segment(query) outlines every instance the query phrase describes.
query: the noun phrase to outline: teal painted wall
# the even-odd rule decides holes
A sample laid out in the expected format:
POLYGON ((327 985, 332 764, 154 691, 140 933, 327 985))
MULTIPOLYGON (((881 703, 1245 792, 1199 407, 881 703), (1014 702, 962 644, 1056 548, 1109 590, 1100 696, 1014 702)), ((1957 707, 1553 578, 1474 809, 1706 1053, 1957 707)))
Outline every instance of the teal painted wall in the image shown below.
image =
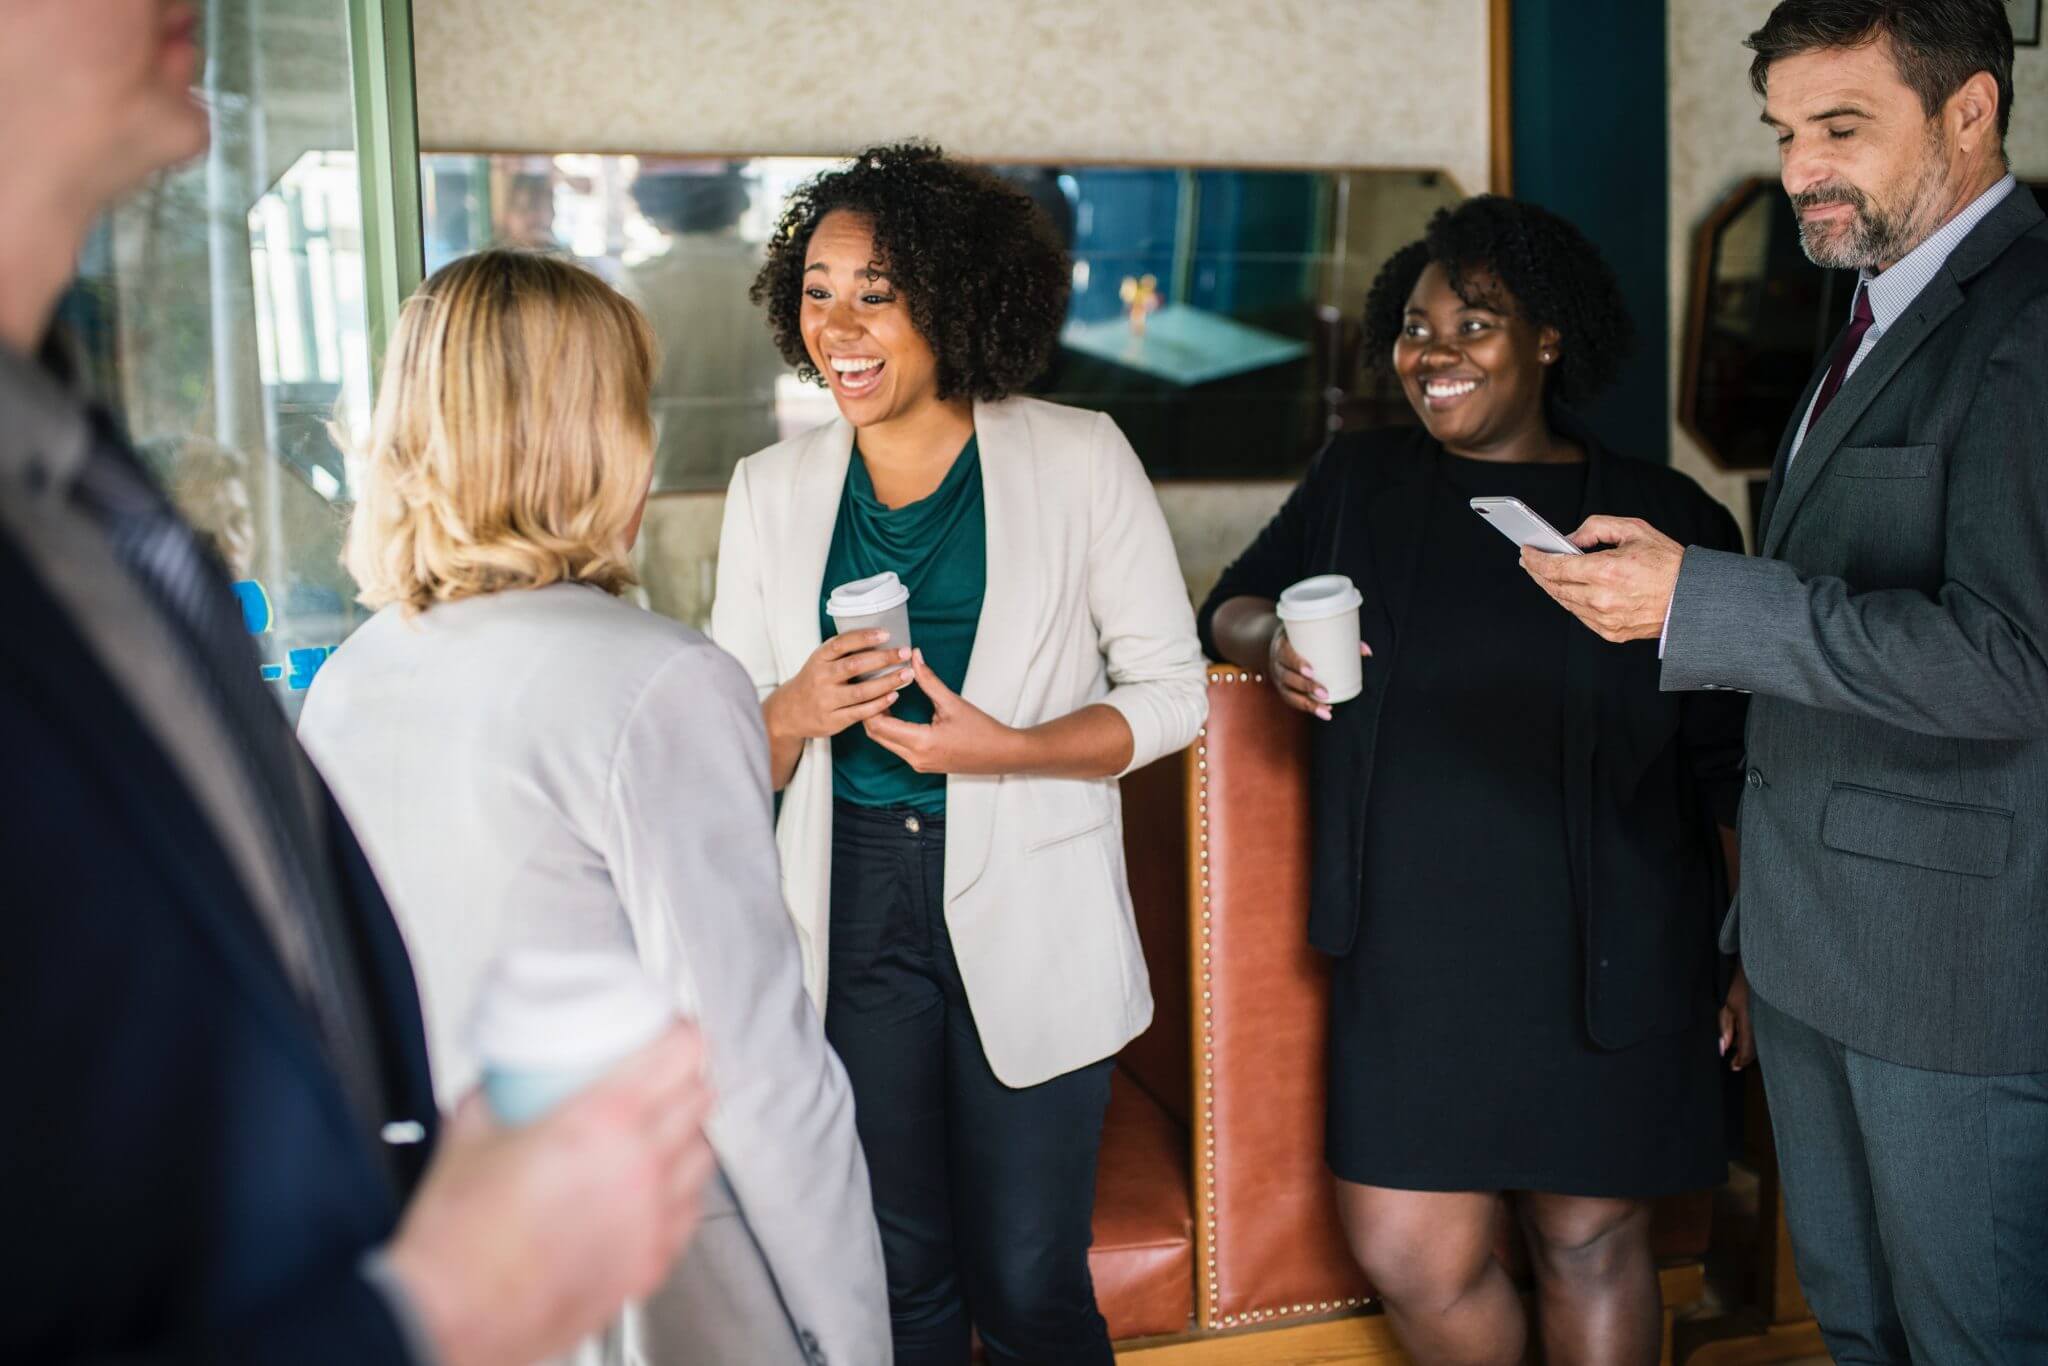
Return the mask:
POLYGON ((1616 384, 1583 413, 1603 440, 1625 454, 1669 463, 1671 430, 1668 349, 1668 103, 1664 4, 1645 0, 1514 0, 1511 80, 1514 194, 1569 218, 1595 243, 1617 275, 1634 323, 1635 345, 1616 384))

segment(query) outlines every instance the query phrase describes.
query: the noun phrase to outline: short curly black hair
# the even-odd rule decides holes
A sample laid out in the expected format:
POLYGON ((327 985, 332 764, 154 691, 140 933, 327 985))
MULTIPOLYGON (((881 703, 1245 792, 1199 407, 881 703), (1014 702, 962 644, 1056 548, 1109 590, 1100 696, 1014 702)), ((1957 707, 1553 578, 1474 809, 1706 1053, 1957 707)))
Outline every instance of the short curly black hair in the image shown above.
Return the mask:
POLYGON ((879 262, 908 307, 913 324, 935 353, 938 397, 998 400, 1019 391, 1046 370, 1064 320, 1072 281, 1068 258, 1045 215, 1028 197, 987 170, 945 157, 936 145, 904 143, 865 150, 846 168, 823 173, 795 191, 786 205, 749 298, 763 305, 778 348, 802 379, 824 384, 805 347, 799 325, 807 247, 818 224, 833 211, 852 211, 871 223, 879 262))
POLYGON ((1560 337, 1559 358, 1553 366, 1547 397, 1568 403, 1583 401, 1612 382, 1632 341, 1632 323, 1615 276, 1592 243, 1568 221, 1531 203, 1485 194, 1438 211, 1429 222, 1424 238, 1398 250, 1381 269, 1367 293, 1363 323, 1364 345, 1377 364, 1391 369, 1393 348, 1402 331, 1407 302, 1419 277, 1431 262, 1443 266, 1459 296, 1468 302, 1519 316, 1537 327, 1555 327, 1560 337), (1490 275, 1507 297, 1483 297, 1478 275, 1490 275))

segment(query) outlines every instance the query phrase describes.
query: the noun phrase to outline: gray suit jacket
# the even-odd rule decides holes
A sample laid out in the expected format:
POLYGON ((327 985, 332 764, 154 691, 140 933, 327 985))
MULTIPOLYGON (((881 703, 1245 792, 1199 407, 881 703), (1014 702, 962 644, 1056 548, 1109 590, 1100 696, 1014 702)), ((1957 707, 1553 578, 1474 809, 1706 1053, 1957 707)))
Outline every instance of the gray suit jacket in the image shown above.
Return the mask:
POLYGON ((1662 687, 1751 690, 1747 784, 1742 809, 1743 885, 1723 945, 1741 950, 1756 991, 1776 1006, 1856 1049, 1908 1066, 1980 1074, 2048 1071, 2048 222, 2024 188, 1990 212, 1852 374, 1788 466, 1784 447, 1763 510, 1759 558, 1688 548, 1671 608, 1662 687))

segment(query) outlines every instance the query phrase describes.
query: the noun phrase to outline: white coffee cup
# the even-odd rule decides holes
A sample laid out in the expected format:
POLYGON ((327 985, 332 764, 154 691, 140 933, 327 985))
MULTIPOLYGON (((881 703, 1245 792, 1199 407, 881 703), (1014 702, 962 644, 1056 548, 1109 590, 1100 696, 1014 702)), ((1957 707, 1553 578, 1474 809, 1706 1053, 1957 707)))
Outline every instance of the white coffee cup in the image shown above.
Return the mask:
POLYGON ((499 1122, 518 1126, 536 1119, 657 1038, 674 1018, 673 1006, 630 954, 619 952, 517 950, 503 955, 493 966, 478 1001, 472 1027, 486 1099, 499 1122))
POLYGON ((1312 667, 1314 682, 1328 692, 1327 702, 1335 704, 1357 697, 1362 690, 1359 613, 1363 598, 1347 575, 1327 574, 1304 579, 1283 591, 1276 608, 1290 646, 1312 667))
MULTIPOLYGON (((826 608, 839 634, 872 629, 883 629, 889 632, 888 638, 872 649, 895 650, 912 645, 908 607, 909 591, 892 570, 879 574, 844 584, 834 589, 827 601, 826 608)), ((902 666, 901 661, 892 663, 862 676, 856 681, 869 681, 902 666)))

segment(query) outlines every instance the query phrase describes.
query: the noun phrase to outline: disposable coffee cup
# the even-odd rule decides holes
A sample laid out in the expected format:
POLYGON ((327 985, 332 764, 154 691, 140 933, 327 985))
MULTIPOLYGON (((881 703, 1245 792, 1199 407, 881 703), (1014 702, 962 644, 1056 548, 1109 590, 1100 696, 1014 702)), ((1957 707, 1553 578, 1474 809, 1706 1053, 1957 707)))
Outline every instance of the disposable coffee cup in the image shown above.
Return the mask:
POLYGON ((1340 703, 1357 697, 1362 690, 1359 614, 1362 597, 1349 578, 1339 573, 1306 578, 1283 591, 1276 608, 1290 646, 1312 666, 1314 682, 1328 692, 1328 703, 1340 703))
POLYGON ((632 956, 622 953, 521 951, 506 954, 496 962, 481 994, 473 1026, 486 1100, 499 1122, 514 1126, 533 1122, 658 1037, 674 1019, 674 1009, 632 956))
MULTIPOLYGON (((910 646, 911 638, 908 608, 909 591, 892 570, 844 584, 833 590, 825 606, 839 634, 881 628, 889 633, 888 638, 873 649, 894 650, 910 646)), ((899 661, 861 676, 856 681, 864 682, 884 675, 903 666, 899 661)))

